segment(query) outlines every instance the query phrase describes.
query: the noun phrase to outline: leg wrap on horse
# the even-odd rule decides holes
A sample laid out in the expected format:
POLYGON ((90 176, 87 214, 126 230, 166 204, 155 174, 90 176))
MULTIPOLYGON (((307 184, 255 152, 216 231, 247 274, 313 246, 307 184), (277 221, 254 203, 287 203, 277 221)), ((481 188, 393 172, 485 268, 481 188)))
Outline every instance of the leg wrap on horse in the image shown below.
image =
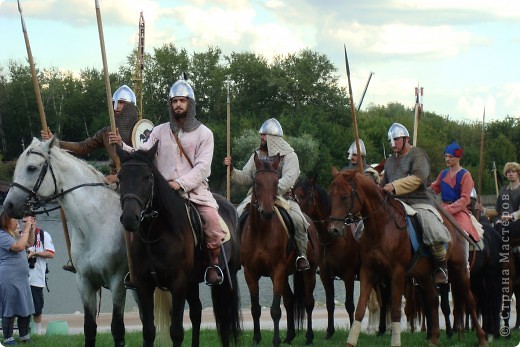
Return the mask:
POLYGON ((447 261, 446 256, 446 250, 443 243, 435 243, 430 246, 434 260, 435 265, 437 268, 435 272, 435 276, 434 278, 436 283, 447 283, 448 279, 447 261))
POLYGON ((354 321, 350 330, 347 341, 347 344, 349 344, 353 346, 356 346, 359 338, 359 336, 361 329, 361 322, 359 321, 354 321))
POLYGON ((392 332, 391 342, 391 346, 401 346, 401 326, 400 322, 392 322, 391 326, 392 332))

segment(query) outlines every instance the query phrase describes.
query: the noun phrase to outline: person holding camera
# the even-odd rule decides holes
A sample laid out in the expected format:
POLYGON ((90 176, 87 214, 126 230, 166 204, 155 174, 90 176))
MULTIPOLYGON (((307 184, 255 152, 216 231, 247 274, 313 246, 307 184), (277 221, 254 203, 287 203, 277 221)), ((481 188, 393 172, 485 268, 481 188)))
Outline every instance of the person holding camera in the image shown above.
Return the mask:
MULTIPOLYGON (((29 280, 35 311, 34 316, 33 314, 34 322, 35 334, 41 334, 42 311, 44 304, 44 297, 43 290, 46 285, 47 260, 55 257, 55 248, 50 234, 42 229, 36 227, 35 232, 35 240, 33 245, 27 249, 29 268, 29 280)), ((35 222, 36 224, 36 217, 34 217, 35 222)))
POLYGON ((30 334, 29 330, 30 322, 30 316, 35 312, 29 282, 29 268, 25 250, 34 243, 35 224, 34 217, 26 216, 23 220, 23 228, 21 232, 18 224, 18 220, 10 217, 3 211, 0 215, 0 314, 2 318, 3 344, 7 346, 16 344, 13 335, 15 317, 18 317, 17 321, 19 333, 19 339, 22 343, 30 341, 30 334))

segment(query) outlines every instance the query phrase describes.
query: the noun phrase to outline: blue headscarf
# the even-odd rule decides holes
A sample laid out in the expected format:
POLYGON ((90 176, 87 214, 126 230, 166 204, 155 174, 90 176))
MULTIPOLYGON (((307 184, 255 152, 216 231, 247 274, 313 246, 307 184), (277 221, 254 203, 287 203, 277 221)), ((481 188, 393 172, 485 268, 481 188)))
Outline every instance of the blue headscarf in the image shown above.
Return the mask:
POLYGON ((454 140, 451 144, 446 147, 444 153, 447 154, 451 155, 455 157, 459 158, 462 156, 463 152, 463 150, 461 146, 455 141, 454 140))

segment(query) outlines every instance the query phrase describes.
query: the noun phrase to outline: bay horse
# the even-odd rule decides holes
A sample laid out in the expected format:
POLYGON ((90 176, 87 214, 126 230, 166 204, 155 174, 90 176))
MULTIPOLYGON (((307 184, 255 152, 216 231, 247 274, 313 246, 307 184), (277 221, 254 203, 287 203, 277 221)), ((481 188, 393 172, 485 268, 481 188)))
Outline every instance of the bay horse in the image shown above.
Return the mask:
POLYGON ((126 292, 123 282, 124 277, 128 270, 123 228, 118 218, 121 212, 119 205, 119 194, 109 187, 104 175, 84 161, 73 156, 58 147, 54 137, 42 142, 35 138, 17 160, 12 186, 4 202, 4 208, 7 214, 16 218, 21 218, 25 212, 36 211, 46 203, 56 200, 63 209, 70 225, 71 251, 72 259, 77 271, 75 278, 84 309, 84 324, 85 346, 95 346, 97 325, 96 321, 98 302, 95 294, 106 286, 111 292, 113 300, 111 330, 115 346, 125 346, 125 334, 124 315, 126 292))
MULTIPOLYGON (((118 174, 121 194, 120 198, 122 207, 121 222, 126 230, 134 234, 130 247, 130 253, 133 265, 133 280, 135 284, 141 321, 143 325, 143 346, 153 346, 156 335, 154 316, 163 318, 159 320, 159 334, 168 331, 174 346, 181 346, 184 337, 183 316, 186 299, 189 303, 190 317, 192 324, 192 346, 198 346, 201 320, 201 304, 199 296, 199 284, 203 279, 207 264, 203 245, 205 244, 198 235, 196 239, 187 211, 187 200, 172 189, 153 163, 158 146, 158 142, 148 151, 136 151, 129 154, 116 145, 117 153, 121 160, 121 169, 118 174), (169 299, 170 293, 172 306, 161 304, 166 301, 164 295, 169 299), (156 298, 154 306, 154 291, 156 298)), ((236 274, 240 267, 239 246, 235 233, 237 229, 237 213, 235 207, 223 197, 215 195, 219 208, 219 213, 225 222, 231 234, 230 239, 224 245, 228 258, 222 253, 219 262, 224 270, 225 280, 221 285, 211 286, 213 306, 217 329, 222 346, 237 345, 241 330, 239 291, 236 274)))
POLYGON ((311 220, 307 217, 310 224, 308 230, 310 241, 307 250, 307 256, 311 268, 302 272, 295 271, 296 249, 294 242, 277 215, 275 202, 277 198, 278 180, 278 166, 281 159, 278 154, 272 163, 260 159, 255 152, 254 159, 256 169, 254 173, 252 197, 248 210, 248 215, 241 234, 241 261, 244 268, 244 274, 250 294, 251 304, 251 311, 254 326, 253 343, 258 344, 261 340, 260 322, 261 308, 259 302, 259 277, 270 277, 273 284, 273 298, 270 311, 274 325, 273 346, 279 346, 281 342, 279 327, 279 322, 282 314, 280 306, 282 296, 287 315, 287 335, 284 342, 289 343, 295 338, 295 324, 301 327, 305 312, 307 320, 306 344, 311 344, 315 335, 312 329, 312 312, 314 308, 314 301, 313 292, 316 282, 316 271, 318 254, 316 230, 311 220), (294 294, 289 284, 288 277, 293 274, 293 280, 294 294))
MULTIPOLYGON (((375 282, 382 278, 390 279, 391 291, 392 346, 401 346, 400 336, 401 302, 406 280, 410 276, 416 278, 422 285, 425 291, 427 305, 432 308, 432 334, 430 342, 436 346, 440 335, 438 309, 438 298, 433 280, 433 262, 429 258, 421 256, 414 259, 414 254, 406 226, 404 209, 396 199, 374 183, 371 179, 354 170, 341 171, 333 170, 334 178, 329 188, 332 205, 329 230, 333 234, 339 233, 347 224, 359 220, 356 216, 360 215, 366 227, 360 241, 361 262, 360 279, 360 294, 355 313, 355 321, 347 339, 347 346, 355 346, 357 343, 370 292, 375 282)), ((451 241, 448 245, 447 253, 452 293, 455 305, 454 313, 457 331, 463 332, 463 315, 464 307, 471 315, 479 344, 483 346, 487 345, 484 332, 479 323, 477 318, 475 301, 471 292, 466 266, 463 238, 446 219, 445 222, 451 234, 451 241)))
POLYGON ((293 193, 303 212, 311 218, 318 232, 319 246, 319 273, 325 292, 326 297, 327 321, 326 339, 330 339, 335 334, 334 315, 335 307, 334 280, 337 275, 343 282, 345 289, 345 308, 348 314, 350 326, 354 319, 354 284, 355 276, 359 271, 361 260, 360 261, 359 245, 355 240, 350 230, 341 236, 333 235, 328 232, 328 218, 331 212, 331 202, 328 192, 317 183, 315 177, 310 178, 298 180, 293 189, 293 193))

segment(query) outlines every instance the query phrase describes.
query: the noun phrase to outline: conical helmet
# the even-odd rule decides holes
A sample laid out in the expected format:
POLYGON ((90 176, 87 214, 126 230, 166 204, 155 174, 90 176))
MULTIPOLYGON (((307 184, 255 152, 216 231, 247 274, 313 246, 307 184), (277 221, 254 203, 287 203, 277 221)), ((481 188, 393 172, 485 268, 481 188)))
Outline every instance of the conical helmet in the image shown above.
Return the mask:
POLYGON ((393 123, 389 129, 388 132, 388 140, 389 142, 390 140, 392 148, 395 144, 394 141, 394 138, 406 137, 410 136, 408 131, 405 126, 399 123, 393 123))
MULTIPOLYGON (((353 141, 351 145, 348 150, 348 160, 351 160, 353 155, 357 155, 357 150, 356 141, 353 141)), ((360 138, 359 140, 360 149, 361 153, 361 156, 366 156, 366 149, 364 143, 360 138)))
POLYGON ((113 102, 114 110, 117 110, 117 102, 121 100, 123 101, 130 102, 136 105, 136 98, 135 94, 132 90, 131 88, 126 85, 122 85, 114 92, 113 97, 113 102))
POLYGON ((175 97, 185 97, 195 101, 194 91, 193 90, 184 77, 182 77, 178 80, 171 86, 169 94, 169 100, 170 100, 175 97))
POLYGON ((259 134, 264 134, 278 136, 283 137, 283 130, 279 122, 274 118, 270 118, 263 123, 259 130, 259 134))

